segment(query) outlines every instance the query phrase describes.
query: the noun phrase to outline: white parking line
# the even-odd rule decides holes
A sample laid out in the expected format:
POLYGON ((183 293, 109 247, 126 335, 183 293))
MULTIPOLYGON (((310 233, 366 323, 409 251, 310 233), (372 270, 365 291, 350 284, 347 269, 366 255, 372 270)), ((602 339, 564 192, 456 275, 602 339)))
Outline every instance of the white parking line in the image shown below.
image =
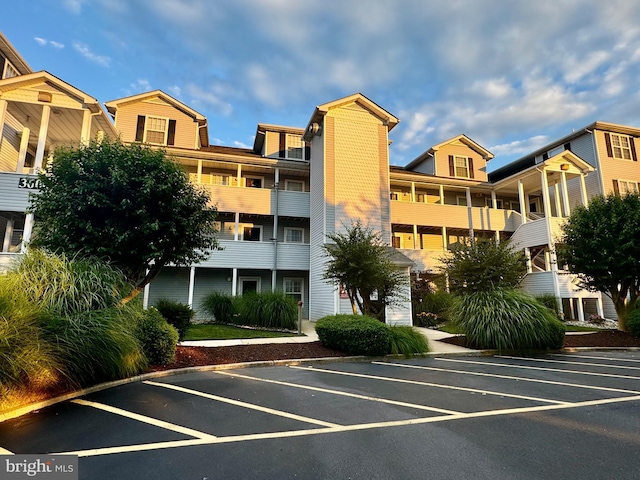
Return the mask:
POLYGON ((570 354, 550 354, 550 356, 567 357, 581 358, 590 359, 598 359, 612 361, 618 361, 627 362, 640 363, 640 359, 633 359, 613 357, 595 356, 584 355, 570 354))
POLYGON ((546 411, 551 411, 634 401, 640 401, 640 396, 627 397, 571 403, 566 403, 559 405, 548 405, 467 413, 393 421, 341 426, 330 428, 314 429, 244 435, 213 438, 209 440, 205 439, 199 439, 180 441, 133 445, 120 447, 113 447, 58 453, 59 454, 71 454, 84 457, 150 450, 183 447, 197 445, 209 445, 268 439, 277 439, 334 433, 424 424, 472 418, 492 417, 546 411))
POLYGON ((519 360, 524 360, 536 362, 553 363, 558 363, 574 365, 589 366, 604 367, 616 369, 640 370, 640 367, 631 366, 609 365, 596 363, 586 362, 572 362, 560 360, 556 360, 537 358, 520 357, 512 356, 506 356, 496 355, 496 358, 501 358, 519 360))
POLYGON ((71 403, 91 407, 128 418, 182 434, 200 439, 204 439, 209 440, 216 437, 212 435, 192 429, 167 422, 154 418, 132 412, 108 405, 95 402, 92 402, 80 399, 71 400, 71 403))
POLYGON ((423 410, 436 412, 446 414, 459 414, 461 412, 405 402, 398 401, 377 397, 368 396, 311 386, 307 385, 260 378, 222 371, 215 371, 216 374, 224 375, 239 378, 274 384, 331 394, 349 397, 364 400, 423 410))
POLYGON ((640 394, 640 391, 613 388, 589 385, 571 383, 547 380, 535 379, 524 377, 476 372, 423 366, 385 362, 371 362, 374 364, 416 369, 436 371, 447 373, 454 373, 467 375, 488 377, 528 382, 580 388, 620 393, 626 393, 634 395, 640 394))
POLYGON ((249 403, 218 396, 195 390, 186 388, 171 384, 148 381, 143 381, 144 384, 165 388, 221 402, 266 413, 317 425, 328 427, 337 427, 341 425, 332 423, 283 411, 273 409, 249 403))
POLYGON ((504 364, 492 362, 484 362, 463 360, 439 357, 436 360, 448 362, 453 362, 471 364, 509 368, 527 369, 534 370, 553 372, 566 373, 601 377, 620 378, 627 379, 640 380, 640 377, 636 377, 632 376, 611 374, 590 372, 561 369, 538 367, 508 364, 504 364))
POLYGON ((514 398, 538 402, 557 404, 564 404, 568 402, 513 394, 461 387, 418 381, 399 379, 388 377, 370 375, 346 372, 309 367, 289 366, 292 368, 332 374, 371 379, 425 386, 462 391, 466 391, 486 395, 514 398))

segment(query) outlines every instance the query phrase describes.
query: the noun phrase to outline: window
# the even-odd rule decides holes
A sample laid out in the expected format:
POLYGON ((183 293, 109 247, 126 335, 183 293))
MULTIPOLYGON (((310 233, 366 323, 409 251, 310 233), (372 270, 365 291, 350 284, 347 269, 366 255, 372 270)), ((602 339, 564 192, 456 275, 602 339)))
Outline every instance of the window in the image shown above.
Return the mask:
POLYGON ((289 296, 291 296, 294 300, 299 301, 303 301, 303 288, 304 280, 301 278, 284 278, 284 293, 289 296))
MULTIPOLYGON (((485 206, 491 208, 492 208, 492 198, 490 197, 485 197, 485 206)), ((496 208, 499 209, 503 209, 503 200, 501 199, 496 199, 496 208)))
POLYGON ((261 177, 246 177, 245 180, 246 184, 245 182, 246 187, 253 188, 263 188, 263 178, 261 177))
POLYGON ((297 159, 302 160, 303 158, 304 146, 302 141, 302 137, 298 135, 286 134, 286 158, 293 159, 297 159))
POLYGON ((137 121, 135 141, 161 145, 175 145, 176 120, 160 117, 139 115, 137 121))
POLYGON ((628 193, 639 193, 638 182, 633 181, 619 180, 613 180, 614 189, 614 193, 618 195, 624 195, 628 193))
POLYGON ((461 196, 459 195, 457 196, 456 197, 456 202, 458 206, 467 206, 467 198, 465 194, 465 196, 461 196))
POLYGON ((19 73, 8 60, 5 63, 4 67, 4 71, 2 77, 3 78, 10 78, 15 77, 19 75, 19 73))
POLYGON ((395 248, 401 248, 401 244, 402 240, 401 236, 394 234, 394 236, 392 238, 392 246, 395 248))
POLYGON ((243 232, 242 241, 262 241, 262 226, 243 226, 243 232))
POLYGON ((455 156, 455 177, 461 177, 468 178, 469 176, 468 160, 467 157, 455 156))
POLYGON ((630 137, 624 135, 612 134, 611 132, 610 136, 611 150, 612 156, 615 158, 630 160, 632 159, 631 141, 630 137))
POLYGON ((303 192, 304 190, 304 183, 303 181, 293 180, 285 180, 285 190, 290 191, 303 192))
POLYGON ((285 243, 304 243, 304 228, 284 227, 285 239, 285 243))

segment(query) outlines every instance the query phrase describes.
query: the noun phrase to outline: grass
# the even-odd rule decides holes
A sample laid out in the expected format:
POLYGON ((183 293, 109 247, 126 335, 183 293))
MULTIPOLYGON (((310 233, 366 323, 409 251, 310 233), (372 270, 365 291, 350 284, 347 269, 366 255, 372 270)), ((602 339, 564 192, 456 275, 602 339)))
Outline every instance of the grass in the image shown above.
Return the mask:
POLYGON ((389 329, 391 341, 391 353, 396 355, 401 354, 406 357, 410 357, 415 354, 423 354, 429 351, 428 339, 417 330, 410 326, 389 326, 389 329))
POLYGON ((210 340, 233 339, 256 338, 265 338, 286 337, 297 336, 296 334, 283 332, 279 332, 264 330, 242 328, 228 325, 216 324, 200 324, 190 326, 187 331, 184 340, 190 341, 197 340, 210 340))
POLYGON ((446 323, 438 327, 437 329, 444 332, 452 334, 461 334, 463 333, 461 329, 454 325, 453 325, 449 322, 446 323))

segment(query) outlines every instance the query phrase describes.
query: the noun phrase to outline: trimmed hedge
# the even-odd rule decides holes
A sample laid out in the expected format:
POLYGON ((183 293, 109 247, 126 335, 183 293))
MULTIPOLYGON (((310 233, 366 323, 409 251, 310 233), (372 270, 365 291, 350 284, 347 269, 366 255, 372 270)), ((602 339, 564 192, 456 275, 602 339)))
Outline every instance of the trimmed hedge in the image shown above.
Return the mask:
POLYGON ((630 313, 627 319, 627 327, 629 331, 632 335, 636 337, 640 337, 640 308, 636 308, 630 313))
POLYGON ((164 365, 170 363, 174 360, 179 335, 177 329, 168 323, 162 316, 157 309, 152 307, 145 311, 142 317, 138 322, 136 330, 136 335, 142 347, 142 349, 150 364, 155 365, 164 365))
POLYGON ((391 350, 391 335, 387 326, 376 319, 360 315, 336 315, 324 317, 318 320, 315 328, 321 343, 327 347, 336 349, 350 354, 376 356, 388 354, 391 350))
POLYGON ((178 302, 162 299, 157 302, 156 308, 165 320, 176 328, 179 334, 179 340, 182 341, 191 322, 195 315, 195 312, 187 305, 178 302))

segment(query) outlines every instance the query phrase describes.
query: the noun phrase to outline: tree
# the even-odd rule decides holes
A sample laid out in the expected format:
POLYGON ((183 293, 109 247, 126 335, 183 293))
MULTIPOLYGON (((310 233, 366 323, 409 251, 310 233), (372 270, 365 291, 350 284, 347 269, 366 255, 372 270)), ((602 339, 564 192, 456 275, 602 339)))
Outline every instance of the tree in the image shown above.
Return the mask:
POLYGON ((629 314, 636 306, 640 293, 640 197, 637 193, 620 196, 611 194, 605 197, 597 196, 592 199, 588 207, 579 206, 572 213, 563 228, 564 235, 558 252, 560 262, 566 265, 569 271, 578 276, 580 287, 593 292, 601 292, 610 297, 615 307, 618 318, 618 329, 626 330, 626 321, 629 314))
POLYGON ((381 241, 381 234, 374 232, 370 227, 365 227, 358 222, 347 228, 345 233, 335 233, 327 236, 335 243, 324 246, 326 254, 329 258, 324 275, 325 279, 341 286, 347 293, 352 306, 353 313, 357 314, 359 309, 363 314, 384 320, 385 307, 394 303, 401 299, 403 287, 407 284, 407 276, 391 260, 391 249, 381 241), (377 293, 377 300, 373 299, 377 293))
POLYGON ((513 289, 517 287, 526 273, 526 266, 524 254, 513 250, 512 246, 507 241, 497 241, 486 239, 478 239, 467 244, 457 245, 440 260, 443 265, 441 269, 448 279, 450 293, 470 293, 498 288, 513 289))
POLYGON ((165 152, 137 144, 126 145, 119 141, 104 140, 75 148, 69 147, 57 148, 53 159, 44 172, 39 173, 40 192, 30 197, 30 210, 36 218, 35 238, 31 244, 73 256, 92 256, 107 261, 121 270, 135 287, 121 302, 126 303, 140 293, 144 287, 154 279, 165 265, 185 266, 207 259, 207 250, 218 248, 214 221, 217 214, 215 207, 210 206, 207 193, 196 188, 177 164, 167 157, 165 152))

